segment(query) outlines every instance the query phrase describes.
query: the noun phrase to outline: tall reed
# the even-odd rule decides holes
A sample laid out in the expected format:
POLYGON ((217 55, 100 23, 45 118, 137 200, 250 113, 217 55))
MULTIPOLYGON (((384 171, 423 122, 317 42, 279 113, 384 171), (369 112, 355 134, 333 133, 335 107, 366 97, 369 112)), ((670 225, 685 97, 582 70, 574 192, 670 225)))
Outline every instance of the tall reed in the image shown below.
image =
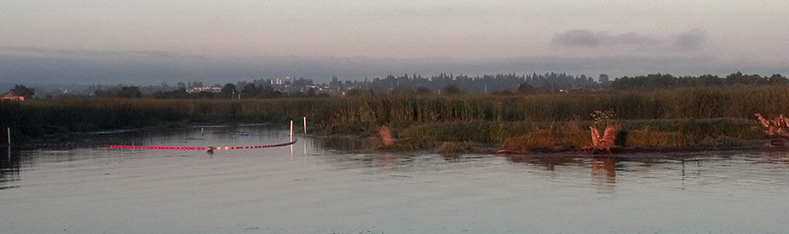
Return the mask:
POLYGON ((396 126, 407 126, 415 124, 473 122, 553 122, 574 120, 591 121, 589 114, 597 110, 613 110, 620 119, 632 120, 732 118, 751 119, 754 112, 772 116, 782 113, 789 113, 789 86, 744 86, 740 87, 718 87, 686 88, 649 92, 609 92, 574 94, 548 94, 525 96, 465 95, 441 96, 372 95, 368 94, 351 97, 222 100, 200 99, 38 99, 21 102, 0 101, 0 127, 20 127, 29 136, 38 136, 42 134, 72 131, 90 131, 102 129, 137 128, 153 125, 172 124, 282 121, 306 117, 313 125, 326 129, 338 126, 352 126, 357 130, 375 132, 381 125, 396 126))

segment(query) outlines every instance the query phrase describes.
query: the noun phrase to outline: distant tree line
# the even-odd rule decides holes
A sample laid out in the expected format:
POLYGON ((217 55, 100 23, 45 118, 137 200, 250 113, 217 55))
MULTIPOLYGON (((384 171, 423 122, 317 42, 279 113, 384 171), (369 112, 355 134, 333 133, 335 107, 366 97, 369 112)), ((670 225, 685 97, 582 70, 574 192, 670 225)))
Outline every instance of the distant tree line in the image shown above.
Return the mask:
POLYGON ((533 88, 535 92, 542 92, 547 93, 583 89, 596 89, 601 87, 601 83, 592 78, 584 75, 574 76, 563 73, 529 74, 531 75, 501 74, 476 76, 458 75, 442 73, 436 76, 429 77, 425 77, 415 74, 411 75, 407 74, 400 76, 389 75, 384 78, 375 78, 371 80, 338 82, 334 79, 328 84, 331 86, 338 86, 342 89, 357 88, 361 88, 370 89, 378 92, 392 90, 397 90, 401 91, 410 89, 416 92, 417 87, 423 91, 427 90, 440 93, 446 88, 455 87, 459 91, 467 93, 484 93, 499 94, 516 92, 516 88, 523 84, 527 84, 533 88))
POLYGON ((611 88, 617 90, 648 90, 667 89, 681 87, 721 86, 748 85, 782 85, 789 84, 789 80, 785 77, 779 74, 775 74, 769 77, 756 74, 747 75, 737 72, 722 78, 715 75, 688 76, 676 77, 669 74, 652 74, 644 76, 627 77, 627 76, 614 80, 611 84, 611 88))
MULTIPOLYGON (((744 74, 737 72, 724 77, 713 75, 689 76, 676 77, 669 74, 653 74, 631 77, 625 76, 609 82, 607 74, 600 74, 598 80, 584 75, 576 76, 563 73, 554 73, 517 75, 513 73, 475 76, 459 75, 442 73, 428 78, 418 74, 406 74, 399 76, 389 75, 383 78, 341 81, 334 76, 329 83, 317 84, 312 80, 303 78, 291 79, 260 79, 231 83, 210 85, 216 90, 194 90, 207 87, 201 82, 191 81, 186 83, 180 82, 172 86, 165 83, 154 86, 127 86, 121 85, 105 87, 94 85, 88 86, 88 96, 110 98, 136 98, 145 97, 174 99, 189 98, 218 98, 223 99, 256 98, 351 96, 374 94, 415 95, 430 95, 435 94, 446 95, 469 94, 514 95, 527 95, 539 93, 582 92, 610 89, 617 90, 657 90, 684 87, 749 85, 780 85, 789 84, 789 80, 778 73, 768 77, 756 74, 744 74)), ((18 86, 12 91, 32 97, 35 90, 22 86, 18 86)), ((73 94, 69 96, 81 96, 73 94)))
POLYGON ((103 87, 99 85, 93 85, 89 87, 90 95, 95 97, 124 98, 150 97, 157 98, 268 98, 291 97, 318 97, 347 95, 354 96, 369 94, 422 95, 438 94, 449 95, 472 93, 503 95, 546 93, 568 91, 582 89, 598 89, 602 86, 592 78, 584 75, 578 76, 572 76, 562 73, 554 73, 523 75, 508 74, 486 75, 472 77, 465 75, 442 74, 431 77, 425 77, 415 74, 411 75, 407 74, 400 76, 389 75, 383 78, 366 79, 362 81, 340 81, 336 76, 327 84, 316 84, 311 80, 303 78, 283 80, 270 80, 266 79, 214 85, 211 87, 221 87, 221 91, 217 92, 204 91, 191 93, 189 89, 203 87, 201 82, 179 83, 173 86, 163 83, 158 86, 147 86, 143 87, 118 85, 113 87, 103 87))

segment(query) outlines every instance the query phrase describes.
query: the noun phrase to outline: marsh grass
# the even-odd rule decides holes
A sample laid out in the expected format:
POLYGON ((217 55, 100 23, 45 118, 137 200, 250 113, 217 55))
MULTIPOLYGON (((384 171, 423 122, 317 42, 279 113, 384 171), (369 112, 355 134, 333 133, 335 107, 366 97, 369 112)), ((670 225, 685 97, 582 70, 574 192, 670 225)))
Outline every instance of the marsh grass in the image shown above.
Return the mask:
POLYGON ((477 149, 481 146, 477 143, 467 142, 445 142, 438 148, 438 153, 445 154, 454 154, 467 153, 477 151, 477 149))
MULTIPOLYGON (((579 121, 579 130, 588 138, 588 128, 593 120, 590 114, 598 110, 611 110, 616 116, 622 136, 633 133, 621 141, 629 145, 638 144, 645 134, 642 124, 647 123, 650 136, 666 139, 646 144, 677 145, 697 145, 723 141, 720 136, 747 139, 762 137, 761 132, 748 129, 752 125, 753 113, 761 113, 768 117, 789 111, 789 86, 745 86, 741 87, 713 87, 673 89, 653 92, 609 92, 578 94, 546 94, 525 96, 457 95, 448 96, 364 95, 349 97, 222 100, 214 99, 37 99, 22 102, 0 101, 0 127, 15 127, 15 133, 31 137, 54 133, 93 131, 106 129, 139 128, 150 126, 186 125, 198 123, 271 122, 297 120, 307 116, 312 133, 331 134, 358 134, 377 135, 380 126, 390 126, 403 143, 419 134, 420 139, 436 142, 450 141, 501 144, 508 138, 533 136, 528 141, 535 145, 580 144, 578 140, 564 139, 566 132, 574 130, 565 126, 568 121, 579 121), (656 133, 681 131, 680 136, 656 133)), ((432 144, 415 142, 409 145, 424 147, 432 144)))
POLYGON ((562 123, 552 123, 547 127, 537 127, 532 131, 526 134, 510 138, 504 141, 501 148, 512 151, 526 152, 535 148, 551 148, 574 149, 579 149, 586 146, 591 146, 591 135, 589 130, 585 131, 581 130, 578 120, 562 123))
POLYGON ((625 146, 655 148, 671 148, 692 146, 685 136, 680 131, 670 131, 666 132, 658 131, 653 131, 649 125, 647 125, 639 129, 628 131, 627 138, 625 146))
POLYGON ((758 126, 756 122, 748 119, 719 118, 701 120, 697 119, 675 120, 645 120, 627 121, 623 124, 626 132, 627 130, 627 146, 640 147, 721 147, 742 146, 744 140, 764 139, 765 135, 758 126))
MULTIPOLYGON (((663 148, 704 147, 729 147, 742 146, 744 141, 765 139, 764 135, 754 121, 739 119, 720 118, 700 120, 693 119, 687 120, 627 120, 621 121, 617 128, 618 129, 616 142, 619 147, 663 148)), ((502 149, 518 152, 527 152, 534 148, 581 149, 591 146, 591 134, 588 127, 595 126, 593 122, 568 121, 553 123, 547 127, 535 127, 533 131, 526 132, 522 135, 512 137, 502 142, 502 149)))

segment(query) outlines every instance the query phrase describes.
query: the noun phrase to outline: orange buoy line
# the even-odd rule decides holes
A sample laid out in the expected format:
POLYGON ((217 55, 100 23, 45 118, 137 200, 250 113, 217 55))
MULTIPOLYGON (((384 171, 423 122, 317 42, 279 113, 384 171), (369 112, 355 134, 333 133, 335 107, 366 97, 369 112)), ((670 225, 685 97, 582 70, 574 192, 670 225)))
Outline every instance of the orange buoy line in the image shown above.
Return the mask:
MULTIPOLYGON (((257 149, 278 147, 290 145, 295 144, 297 141, 293 134, 293 122, 291 119, 290 124, 290 142, 268 145, 246 146, 233 146, 215 147, 211 146, 205 147, 183 147, 161 146, 145 146, 123 145, 109 145, 105 147, 111 148, 126 149, 140 149, 163 150, 206 150, 211 153, 217 150, 228 150, 251 149, 257 149)), ((306 132, 306 117, 304 117, 304 122, 305 134, 306 132)))
POLYGON ((124 145, 109 145, 105 147, 111 148, 124 149, 143 149, 164 150, 204 150, 207 148, 205 147, 181 147, 159 146, 144 146, 124 145))
POLYGON ((245 146, 223 146, 215 147, 211 146, 205 147, 189 147, 167 146, 146 146, 124 145, 107 145, 106 148, 125 149, 138 149, 161 150, 207 150, 211 152, 215 150, 229 150, 252 149, 258 149, 278 147, 290 145, 294 144, 298 141, 295 137, 293 140, 289 142, 277 144, 267 145, 245 146))

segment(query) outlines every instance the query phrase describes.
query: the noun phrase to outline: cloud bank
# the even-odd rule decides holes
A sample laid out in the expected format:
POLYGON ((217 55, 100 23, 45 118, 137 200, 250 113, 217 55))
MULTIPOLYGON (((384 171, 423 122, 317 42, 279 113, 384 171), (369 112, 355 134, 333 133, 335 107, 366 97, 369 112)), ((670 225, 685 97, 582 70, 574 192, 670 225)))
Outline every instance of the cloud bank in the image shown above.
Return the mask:
POLYGON ((695 29, 677 34, 660 36, 646 35, 634 32, 630 32, 618 34, 612 34, 604 32, 597 32, 586 29, 576 29, 555 34, 550 43, 552 47, 577 49, 580 48, 628 49, 649 50, 662 50, 669 49, 673 50, 694 51, 702 50, 708 45, 709 41, 706 31, 699 29, 695 29))

